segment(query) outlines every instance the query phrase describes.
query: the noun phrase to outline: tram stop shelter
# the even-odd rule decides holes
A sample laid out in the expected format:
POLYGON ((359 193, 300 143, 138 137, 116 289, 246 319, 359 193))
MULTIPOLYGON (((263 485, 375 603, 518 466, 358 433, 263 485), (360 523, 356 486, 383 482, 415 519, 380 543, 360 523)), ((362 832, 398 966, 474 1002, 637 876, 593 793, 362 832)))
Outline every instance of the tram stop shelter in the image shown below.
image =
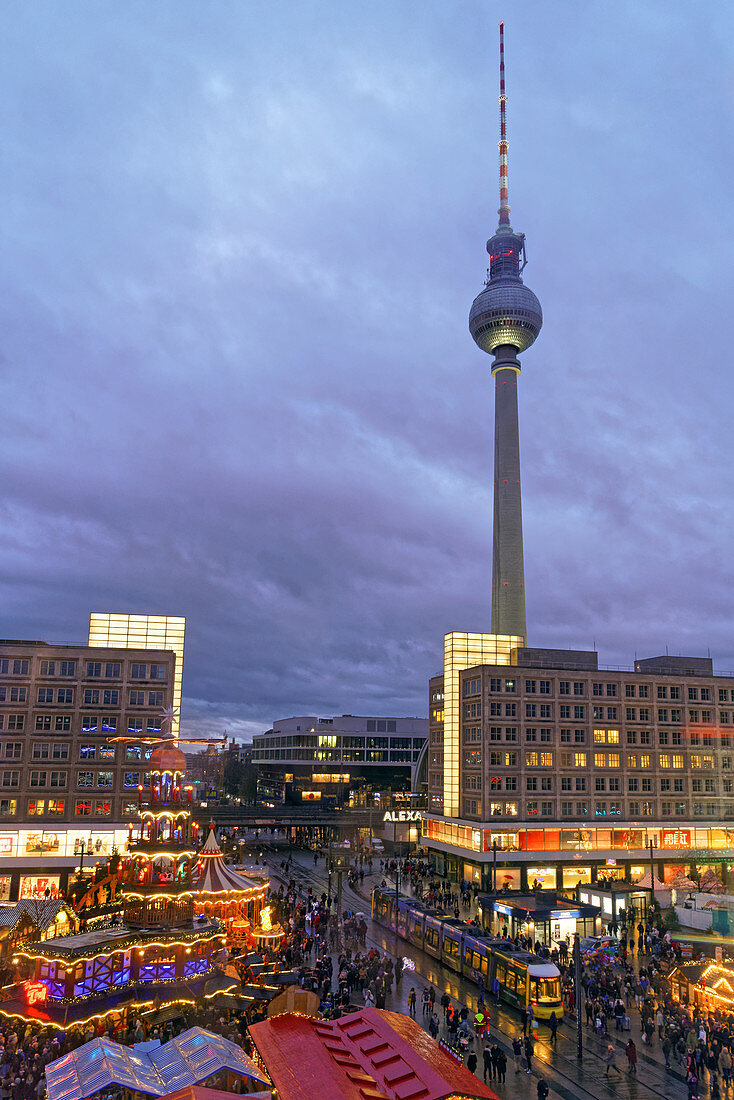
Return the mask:
POLYGON ((415 1020, 400 1013, 370 1008, 354 1012, 332 1021, 304 1017, 296 1013, 286 1013, 250 1026, 250 1034, 281 1100, 406 1100, 497 1100, 496 1095, 454 1055, 429 1036, 415 1020))
POLYGON ((568 936, 572 939, 577 931, 582 937, 597 935, 601 908, 588 904, 571 902, 558 897, 555 891, 537 891, 530 894, 491 896, 480 897, 477 914, 485 931, 500 936, 505 930, 512 939, 518 934, 531 937, 533 941, 551 946, 568 936))

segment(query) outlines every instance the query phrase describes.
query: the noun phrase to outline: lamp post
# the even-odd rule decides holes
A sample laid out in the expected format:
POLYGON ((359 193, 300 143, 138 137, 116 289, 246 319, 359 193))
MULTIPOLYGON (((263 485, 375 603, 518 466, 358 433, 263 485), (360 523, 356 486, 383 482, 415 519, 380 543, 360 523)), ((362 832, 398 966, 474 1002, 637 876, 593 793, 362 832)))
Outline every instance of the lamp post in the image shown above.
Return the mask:
POLYGON ((395 926, 396 948, 396 955, 398 952, 398 947, 397 943, 398 939, 399 901, 400 897, 400 867, 398 862, 396 860, 395 883, 395 926))
POLYGON ((654 851, 658 844, 657 837, 651 837, 649 840, 650 860, 651 882, 651 902, 653 907, 655 903, 655 886, 654 863, 654 851))
POLYGON ((580 936, 577 930, 574 934, 573 951, 575 1004, 577 1023, 577 1058, 582 1059, 583 1047, 582 1014, 581 997, 582 988, 581 981, 581 959, 580 936))
POLYGON ((497 844, 496 840, 492 840, 493 866, 493 878, 492 883, 493 893, 496 897, 497 891, 497 844))

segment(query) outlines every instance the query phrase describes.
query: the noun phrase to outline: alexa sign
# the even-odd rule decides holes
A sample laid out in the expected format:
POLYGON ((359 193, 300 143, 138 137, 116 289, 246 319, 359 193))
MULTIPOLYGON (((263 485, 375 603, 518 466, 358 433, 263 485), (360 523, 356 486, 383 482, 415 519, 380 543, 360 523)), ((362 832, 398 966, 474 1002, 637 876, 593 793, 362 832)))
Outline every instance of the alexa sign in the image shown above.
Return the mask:
POLYGON ((413 822, 421 822, 422 818, 420 811, 416 810, 409 810, 389 811, 389 810, 384 813, 383 821, 392 823, 413 822))

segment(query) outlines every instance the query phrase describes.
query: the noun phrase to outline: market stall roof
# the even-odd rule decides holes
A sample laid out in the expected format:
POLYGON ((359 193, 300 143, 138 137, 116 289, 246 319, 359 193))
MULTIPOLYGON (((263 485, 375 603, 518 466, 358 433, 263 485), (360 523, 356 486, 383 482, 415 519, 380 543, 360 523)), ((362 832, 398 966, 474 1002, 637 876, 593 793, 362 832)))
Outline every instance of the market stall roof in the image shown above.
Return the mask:
POLYGON ((13 928, 25 912, 29 915, 40 931, 45 931, 56 919, 59 912, 63 910, 72 923, 75 919, 72 911, 63 899, 23 899, 10 906, 0 906, 0 926, 13 928))
POLYGON ((237 873, 225 864, 223 854, 217 843, 213 827, 211 827, 206 843, 199 853, 198 861, 199 877, 195 887, 196 893, 200 895, 237 893, 244 894, 262 890, 264 884, 256 882, 237 873))
POLYGON ((370 1008, 357 1011, 333 1021, 309 1018, 290 1012, 250 1026, 250 1033, 281 1100, 311 1100, 315 1095, 321 1100, 441 1100, 445 1099, 496 1100, 496 1094, 490 1090, 453 1055, 431 1038, 415 1020, 402 1014, 370 1008))
MULTIPOLYGON (((636 889, 648 890, 650 889, 651 879, 651 875, 648 869, 643 876, 638 881, 635 885, 636 889)), ((658 891, 669 892, 670 887, 662 881, 656 876, 654 878, 654 888, 656 892, 658 891)))
POLYGON ((152 1096, 161 1097, 206 1079, 223 1069, 266 1085, 270 1083, 239 1046, 222 1037, 194 1027, 157 1048, 149 1051, 139 1051, 103 1038, 94 1040, 46 1066, 46 1079, 49 1100, 82 1100, 116 1084, 152 1096))

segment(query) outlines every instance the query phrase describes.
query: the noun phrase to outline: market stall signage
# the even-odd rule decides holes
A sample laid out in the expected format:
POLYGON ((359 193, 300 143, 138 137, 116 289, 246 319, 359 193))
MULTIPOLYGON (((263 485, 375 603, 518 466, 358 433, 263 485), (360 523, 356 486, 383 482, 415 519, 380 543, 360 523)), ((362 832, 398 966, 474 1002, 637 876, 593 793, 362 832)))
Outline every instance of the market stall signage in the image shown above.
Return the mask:
POLYGON ((23 989, 27 1005, 32 1005, 45 1002, 48 996, 48 988, 44 983, 39 981, 28 980, 23 983, 23 989))
POLYGON ((422 822, 422 813, 417 810, 407 810, 391 811, 389 810, 384 813, 383 821, 395 823, 408 822, 422 822))

